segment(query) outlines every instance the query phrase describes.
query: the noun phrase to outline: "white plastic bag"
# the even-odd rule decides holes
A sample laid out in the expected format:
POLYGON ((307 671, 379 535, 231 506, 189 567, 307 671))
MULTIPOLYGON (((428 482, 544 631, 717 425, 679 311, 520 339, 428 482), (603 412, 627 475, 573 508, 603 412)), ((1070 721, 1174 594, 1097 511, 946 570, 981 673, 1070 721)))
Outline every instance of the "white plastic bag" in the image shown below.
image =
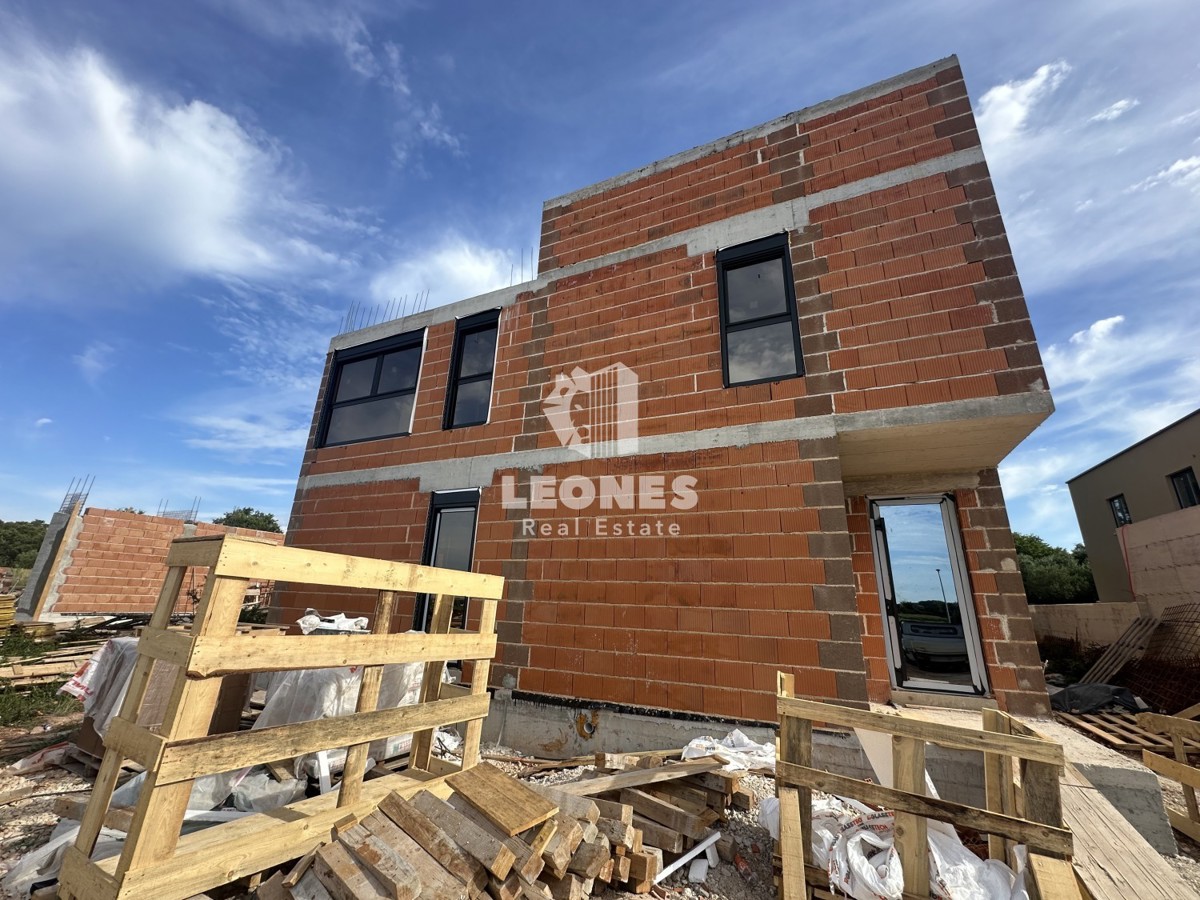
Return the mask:
MULTIPOLYGON (((28 897, 34 885, 57 879, 67 848, 74 845, 80 829, 80 824, 69 819, 61 819, 45 844, 31 851, 14 864, 0 883, 8 897, 28 897)), ((102 827, 91 859, 97 860, 113 856, 121 851, 126 834, 102 827)))
POLYGON ((722 771, 734 772, 755 769, 762 769, 774 772, 776 755, 774 743, 759 744, 751 740, 737 728, 718 741, 708 735, 694 739, 685 746, 682 753, 683 760, 697 758, 716 754, 729 761, 722 771))

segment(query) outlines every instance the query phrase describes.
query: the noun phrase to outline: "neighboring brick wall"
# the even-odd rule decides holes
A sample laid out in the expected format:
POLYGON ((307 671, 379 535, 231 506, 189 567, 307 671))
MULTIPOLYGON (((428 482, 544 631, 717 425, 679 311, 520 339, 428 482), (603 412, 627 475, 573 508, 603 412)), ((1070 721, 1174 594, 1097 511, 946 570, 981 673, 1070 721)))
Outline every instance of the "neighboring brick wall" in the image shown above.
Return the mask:
MULTIPOLYGON (((959 489, 954 492, 976 616, 979 624, 989 683, 1004 710, 1018 714, 1048 714, 1049 708, 1040 658, 998 476, 994 468, 980 472, 980 486, 972 490, 959 489)), ((854 544, 854 566, 863 633, 863 650, 867 663, 870 699, 885 702, 890 693, 889 675, 867 500, 862 496, 849 498, 849 528, 854 544)))
MULTIPOLYGON (((151 612, 155 606, 166 572, 165 562, 171 541, 184 535, 185 523, 180 520, 105 509, 89 508, 82 512, 82 525, 75 545, 64 554, 65 570, 52 611, 56 614, 151 612)), ((194 528, 195 536, 237 534, 283 543, 285 535, 197 522, 194 528)), ((186 593, 191 588, 202 589, 208 569, 198 567, 190 570, 176 608, 186 612, 192 607, 186 593)))

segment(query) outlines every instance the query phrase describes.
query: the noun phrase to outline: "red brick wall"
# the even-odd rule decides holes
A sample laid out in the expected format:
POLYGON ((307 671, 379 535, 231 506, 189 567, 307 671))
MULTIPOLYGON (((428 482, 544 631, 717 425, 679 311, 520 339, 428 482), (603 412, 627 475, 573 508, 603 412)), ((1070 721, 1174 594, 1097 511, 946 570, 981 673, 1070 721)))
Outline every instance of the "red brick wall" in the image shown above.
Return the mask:
MULTIPOLYGON (((988 679, 1002 709, 1019 714, 1048 714, 1049 709, 1042 669, 998 476, 994 469, 981 471, 979 488, 954 491, 959 527, 965 548, 969 581, 980 631, 988 679)), ((871 699, 882 702, 890 695, 889 673, 866 497, 849 497, 849 530, 854 546, 853 562, 871 699)))
POLYGON ((594 258, 703 225, 905 167, 980 144, 961 71, 957 65, 923 81, 777 131, 569 203, 544 209, 539 270, 543 272, 594 258))
MULTIPOLYGON (((824 204, 815 194, 979 145, 961 72, 955 66, 915 84, 640 177, 544 211, 541 267, 545 280, 502 310, 491 415, 488 424, 450 431, 441 428, 454 322, 429 327, 411 436, 316 449, 319 400, 301 474, 311 476, 559 446, 540 406, 557 373, 625 363, 639 376, 640 435, 684 434, 727 426, 1043 391, 1044 375, 986 165, 977 161, 824 204), (789 235, 806 376, 767 384, 724 388, 714 255, 680 246, 637 253, 643 243, 804 196, 809 222, 789 235), (627 257, 559 278, 553 270, 621 250, 627 257)), ((868 545, 848 530, 836 443, 831 439, 548 466, 536 471, 546 475, 686 472, 699 478, 697 509, 668 516, 684 526, 676 539, 554 541, 521 539, 514 513, 501 509, 499 473, 482 495, 476 569, 509 578, 498 626, 502 645, 493 673, 533 693, 770 720, 775 668, 793 670, 804 693, 856 701, 884 697, 887 675, 868 545)), ((288 533, 292 545, 419 561, 429 501, 415 480, 315 487, 298 492, 288 533)), ((1012 692, 1017 707, 1039 690, 1028 657, 1035 654, 1018 582, 989 555, 1012 551, 1007 526, 983 521, 1003 516, 1003 500, 990 485, 961 498, 973 580, 986 641, 1009 637, 1020 646, 988 649, 995 688, 1012 692)), ((325 595, 325 601, 368 612, 370 597, 325 595)), ((295 593, 282 601, 297 612, 317 596, 295 593)))
MULTIPOLYGON (((105 509, 89 508, 82 512, 82 523, 52 611, 57 614, 151 612, 156 602, 166 573, 165 561, 171 541, 184 535, 185 524, 180 520, 105 509)), ((230 533, 283 542, 282 534, 221 526, 208 523, 196 523, 195 537, 230 533)), ((185 592, 194 585, 197 590, 204 586, 207 568, 196 568, 189 571, 177 609, 183 611, 191 609, 185 592)))

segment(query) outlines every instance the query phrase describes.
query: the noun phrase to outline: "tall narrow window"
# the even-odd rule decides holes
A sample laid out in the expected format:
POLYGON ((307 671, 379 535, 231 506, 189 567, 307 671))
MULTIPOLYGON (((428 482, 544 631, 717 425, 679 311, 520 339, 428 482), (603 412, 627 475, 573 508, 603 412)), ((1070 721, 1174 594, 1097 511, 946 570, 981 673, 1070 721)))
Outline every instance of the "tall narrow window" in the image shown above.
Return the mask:
POLYGON ((333 362, 317 446, 330 446, 408 434, 411 429, 425 331, 419 331, 337 352, 333 362))
POLYGON ((1123 494, 1119 494, 1107 500, 1117 527, 1132 524, 1132 518, 1125 498, 1123 494))
POLYGON ((716 255, 722 346, 723 375, 726 386, 758 383, 803 375, 803 364, 796 307, 795 288, 786 233, 719 250, 716 255))
POLYGON ((447 429, 486 423, 489 415, 497 342, 499 310, 497 308, 457 321, 443 425, 447 429))
POLYGON ((1176 495, 1177 501, 1181 509, 1200 505, 1200 488, 1193 468, 1189 467, 1169 476, 1176 495))
MULTIPOLYGON (((436 492, 431 495, 430 509, 422 560, 424 565, 470 572, 472 568, 477 516, 480 492, 476 489, 436 492)), ((432 613, 430 596, 421 595, 413 622, 428 630, 432 613)), ((465 628, 467 610, 467 597, 458 597, 453 600, 452 625, 465 628)))

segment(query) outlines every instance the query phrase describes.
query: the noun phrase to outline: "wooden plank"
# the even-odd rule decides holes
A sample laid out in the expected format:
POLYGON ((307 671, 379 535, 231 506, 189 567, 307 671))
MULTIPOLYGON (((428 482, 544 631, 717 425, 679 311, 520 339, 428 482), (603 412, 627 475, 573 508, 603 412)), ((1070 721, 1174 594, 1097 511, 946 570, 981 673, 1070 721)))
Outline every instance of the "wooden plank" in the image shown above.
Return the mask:
POLYGON ((1198 703, 1182 710, 1174 714, 1174 718, 1189 719, 1195 719, 1200 716, 1200 703, 1198 703))
MULTIPOLYGON (((444 657, 426 662, 419 699, 420 703, 427 703, 439 698, 445 661, 452 657, 444 657)), ((453 606, 453 598, 443 595, 438 595, 433 598, 433 603, 429 634, 434 635, 443 635, 449 631, 453 606)), ((411 764, 421 768, 428 768, 430 763, 433 737, 436 729, 426 729, 413 732, 410 753, 411 764)))
MULTIPOLYGON (((415 900, 421 894, 423 881, 415 868, 401 851, 407 848, 383 840, 361 823, 348 829, 339 836, 339 840, 371 874, 394 900, 415 900)), ((423 854, 418 846, 415 854, 405 854, 411 858, 423 854)))
POLYGON ((1061 766, 1065 762, 1061 745, 1047 741, 1015 735, 1000 735, 965 727, 953 726, 813 701, 781 697, 777 699, 779 716, 793 716, 811 721, 862 729, 919 739, 948 748, 986 752, 998 752, 1013 756, 1061 766))
MULTIPOLYGON (((338 806, 351 805, 360 794, 370 742, 362 741, 351 745, 347 748, 339 791, 338 806)), ((363 668, 355 710, 357 715, 376 711, 379 705, 379 697, 383 673, 383 665, 368 665, 363 668)), ((394 591, 379 591, 371 631, 373 635, 387 635, 391 630, 395 598, 394 591)))
MULTIPOLYGON (((895 810, 894 842, 901 864, 906 892, 925 896, 930 890, 929 865, 929 853, 926 819, 908 812, 895 810)), ((893 783, 895 788, 913 794, 924 795, 926 791, 924 740, 893 735, 892 739, 893 783)))
POLYGON ((595 800, 564 792, 551 785, 535 784, 528 784, 527 787, 558 807, 563 812, 577 819, 595 822, 600 818, 600 808, 595 800))
POLYGON ((641 832, 644 843, 660 848, 667 852, 678 853, 682 852, 684 848, 684 835, 669 827, 653 821, 635 813, 633 817, 633 828, 641 832))
POLYGON ((435 822, 398 794, 392 792, 380 802, 379 811, 390 819, 463 884, 482 890, 487 881, 486 870, 483 864, 461 847, 455 839, 435 822))
MULTIPOLYGON (((219 557, 213 565, 213 574, 248 579, 295 582, 314 585, 464 596, 475 598, 501 599, 505 580, 501 577, 456 570, 440 569, 412 564, 281 546, 227 534, 223 539, 219 557)), ((168 565, 176 565, 169 554, 168 565)))
POLYGON ((186 632, 170 629, 146 627, 141 632, 138 642, 138 653, 176 665, 186 666, 192 653, 193 637, 186 632))
POLYGON ((310 869, 304 873, 296 885, 291 888, 291 900, 334 900, 317 877, 315 872, 310 869))
POLYGON ((777 761, 777 779, 784 784, 807 787, 854 798, 864 802, 972 828, 987 833, 997 833, 1045 852, 1067 856, 1071 854, 1071 833, 1064 829, 1032 822, 931 797, 926 797, 815 769, 777 761))
MULTIPOLYGON (((93 786, 88 809, 81 823, 80 831, 75 844, 85 859, 91 855, 125 759, 119 752, 106 749, 102 763, 93 786)), ((153 658, 138 656, 118 716, 127 720, 135 721, 146 691, 154 664, 153 658)), ((166 628, 184 581, 185 569, 176 567, 168 569, 149 625, 156 628, 166 628)))
MULTIPOLYGON (((132 826, 123 848, 115 873, 119 881, 131 870, 143 869, 170 859, 175 850, 192 785, 190 778, 166 783, 159 772, 148 770, 140 793, 132 826)), ((185 677, 182 670, 175 669, 174 682, 159 733, 167 742, 207 735, 220 693, 221 679, 194 680, 185 677)), ((247 581, 230 578, 214 578, 210 574, 190 632, 195 636, 225 636, 234 634, 247 586, 247 581)))
MULTIPOLYGON (((467 723, 464 729, 464 738, 462 746, 462 767, 465 771, 479 762, 479 746, 482 733, 483 720, 474 720, 467 723)), ((497 603, 495 599, 480 599, 479 630, 482 634, 492 635, 495 630, 497 603)), ((488 658, 477 660, 474 664, 471 683, 471 691, 473 695, 486 694, 491 662, 488 658)))
POLYGON ((468 900, 472 893, 468 886, 455 877, 430 855, 411 837, 381 812, 375 811, 362 819, 362 826, 385 845, 390 847, 410 865, 420 882, 420 889, 417 895, 423 900, 468 900))
POLYGON ((1080 680, 1080 684, 1106 683, 1114 676, 1132 659, 1143 652, 1158 623, 1158 619, 1154 617, 1139 617, 1134 619, 1118 639, 1104 651, 1080 680))
POLYGON ((428 793, 422 793, 412 798, 412 805, 456 841, 460 847, 476 859, 492 874, 502 880, 508 877, 516 858, 512 850, 499 838, 473 822, 443 800, 428 793))
POLYGON ((1073 766, 1069 766, 1064 776, 1062 799, 1065 824, 1074 834, 1073 867, 1094 900, 1175 900, 1189 895, 1190 889, 1163 858, 1149 845, 1127 821, 1073 766))
POLYGON ((506 835, 512 837, 554 816, 558 807, 522 783, 509 777, 490 764, 485 762, 446 778, 447 783, 458 793, 464 797, 490 821, 506 835))
POLYGON ((711 772, 723 768, 725 762, 711 757, 707 757, 663 766, 655 769, 635 770, 555 785, 559 790, 581 796, 588 796, 680 778, 702 772, 711 772))
POLYGON ((423 705, 406 706, 349 716, 321 719, 248 731, 183 740, 169 744, 163 751, 158 777, 158 783, 168 784, 236 769, 289 754, 297 755, 402 734, 418 728, 434 727, 487 717, 489 697, 484 694, 437 701, 423 705))
POLYGON ((1165 757, 1145 749, 1142 754, 1143 764, 1153 771, 1166 776, 1183 785, 1200 788, 1200 769, 1182 762, 1165 757))
POLYGON ((780 887, 780 900, 805 900, 807 893, 805 881, 803 848, 807 842, 805 832, 800 815, 799 796, 796 788, 782 786, 779 790, 780 834, 779 850, 782 858, 782 873, 780 887))
POLYGON ((467 660, 490 659, 495 654, 496 638, 495 634, 340 634, 323 636, 319 643, 305 636, 252 632, 228 638, 197 638, 187 673, 196 678, 235 673, 252 672, 288 671, 295 668, 299 659, 307 669, 359 665, 381 665, 398 661, 413 662, 462 659, 467 660))
MULTIPOLYGON (((1193 821, 1200 821, 1200 810, 1197 803, 1196 790, 1197 785, 1191 780, 1181 780, 1182 789, 1189 818, 1193 821)), ((1172 736, 1172 747, 1176 761, 1184 764, 1188 763, 1188 758, 1183 737, 1177 734, 1172 736)))
MULTIPOLYGON (((331 827, 348 814, 366 816, 392 789, 408 795, 431 788, 437 790, 439 782, 427 774, 411 771, 365 782, 363 799, 352 809, 336 808, 336 794, 331 793, 299 801, 266 813, 249 815, 215 827, 187 834, 179 839, 177 851, 169 864, 128 872, 122 885, 121 900, 169 900, 184 898, 235 879, 282 864, 328 841, 331 827)), ((95 862, 90 868, 111 877, 118 859, 113 857, 95 862)))
MULTIPOLYGON (((1015 816, 1015 807, 1012 759, 1003 755, 989 753, 984 755, 985 781, 985 805, 989 811, 1015 816)), ((1006 733, 1010 731, 1007 717, 1000 714, 999 710, 983 709, 982 714, 983 728, 989 732, 1006 733)), ((989 858, 1008 863, 1011 843, 1001 836, 988 835, 989 858)))
POLYGON ((1075 715, 1055 712, 1055 717, 1080 730, 1086 732, 1114 749, 1123 750, 1142 749, 1139 743, 1133 744, 1122 738, 1115 737, 1111 732, 1098 726, 1084 717, 1075 715))
MULTIPOLYGON (((447 797, 446 802, 466 819, 473 822, 482 829, 494 834, 513 852, 515 859, 513 871, 532 882, 541 874, 543 863, 541 855, 533 853, 532 848, 518 837, 502 835, 491 822, 468 801, 455 791, 447 797)), ((559 820, 560 825, 575 821, 562 816, 559 820)))
POLYGON ((1142 713, 1136 716, 1137 725, 1152 733, 1174 736, 1193 741, 1200 741, 1200 721, 1150 713, 1142 713))
POLYGON ((1179 831, 1193 840, 1200 843, 1200 824, 1189 818, 1184 811, 1168 806, 1166 810, 1172 827, 1179 831))
POLYGON ((699 818, 671 803, 642 791, 630 788, 621 791, 620 802, 632 806, 636 813, 693 839, 703 838, 709 830, 707 824, 699 818))
POLYGON ((625 824, 632 824, 633 818, 633 810, 631 806, 593 796, 592 801, 596 806, 601 817, 617 820, 625 824))
POLYGON ((1054 858, 1031 852, 1028 857, 1028 865, 1040 896, 1044 900, 1084 900, 1074 869, 1068 860, 1054 858))
POLYGON ((335 900, 388 900, 389 896, 375 880, 360 867, 347 848, 336 841, 325 845, 318 850, 314 862, 314 869, 318 878, 335 900))
MULTIPOLYGON (((812 735, 813 723, 809 719, 786 715, 780 715, 780 759, 802 766, 812 766, 812 735)), ((812 826, 811 791, 805 787, 800 787, 797 793, 800 820, 802 829, 807 832, 812 826)), ((813 860, 811 842, 805 841, 801 848, 804 866, 810 865, 813 860)), ((786 690, 790 696, 792 676, 780 677, 781 690, 786 690)))

